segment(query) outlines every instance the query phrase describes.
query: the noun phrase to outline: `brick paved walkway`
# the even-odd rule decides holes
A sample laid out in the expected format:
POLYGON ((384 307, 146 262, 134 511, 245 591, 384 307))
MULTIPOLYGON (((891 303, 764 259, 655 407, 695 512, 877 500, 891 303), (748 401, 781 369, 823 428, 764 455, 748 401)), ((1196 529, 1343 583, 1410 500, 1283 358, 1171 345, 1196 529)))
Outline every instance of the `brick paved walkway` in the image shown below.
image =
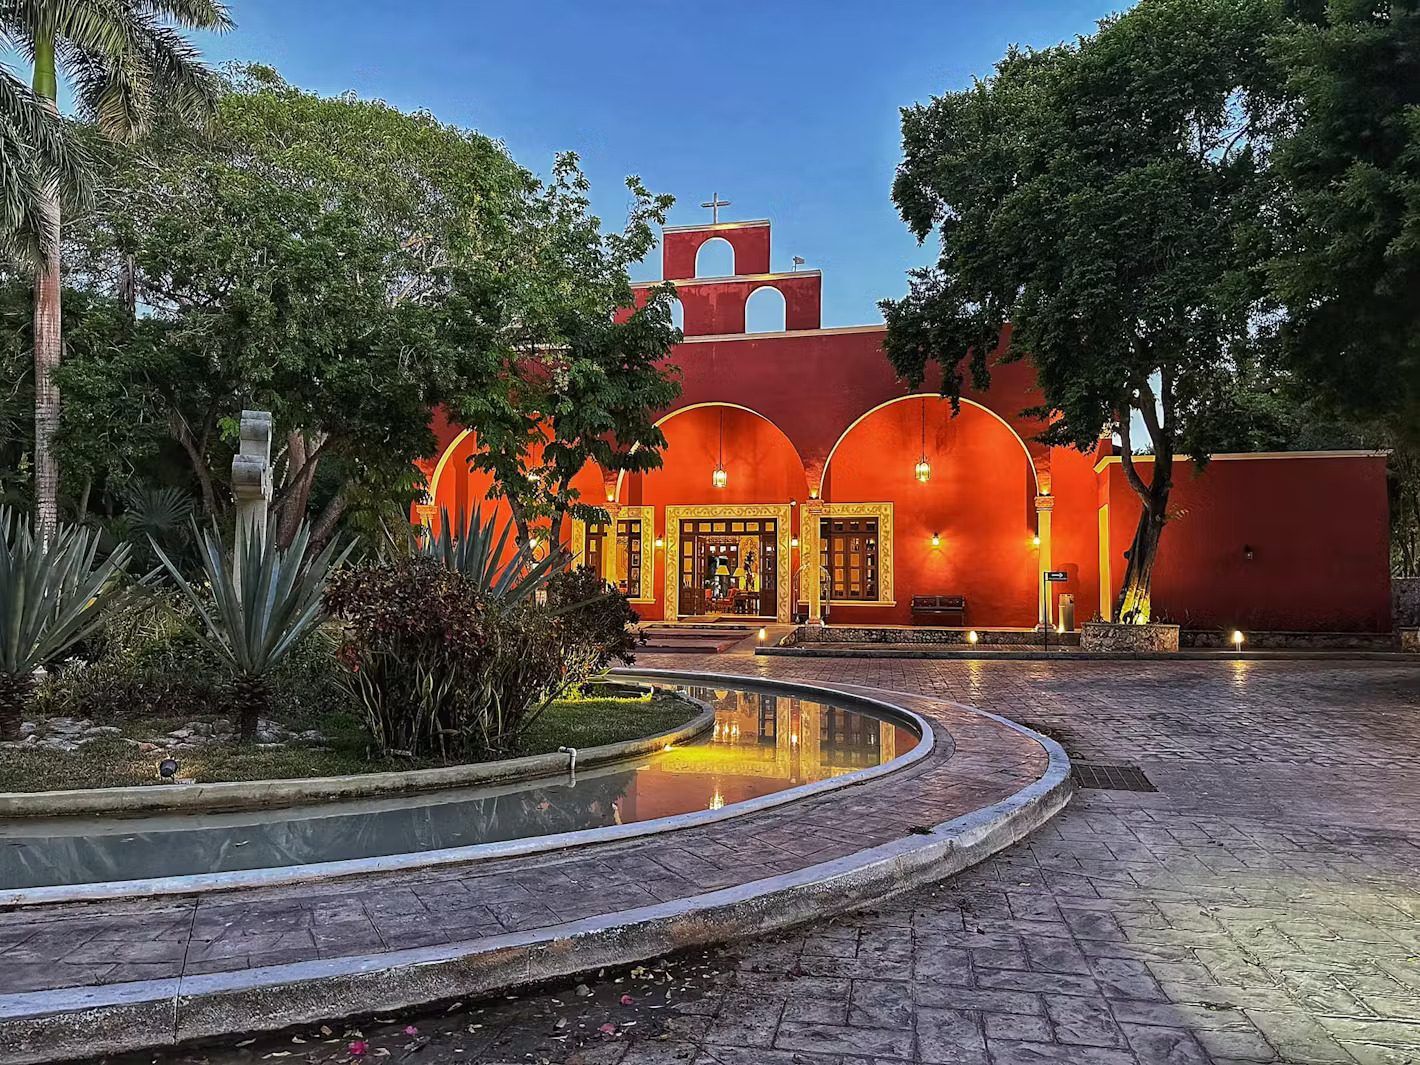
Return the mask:
POLYGON ((1420 669, 1408 666, 1323 663, 1008 663, 739 659, 735 669, 806 680, 828 679, 943 696, 1018 717, 1051 730, 1075 757, 1140 765, 1160 789, 1158 794, 1081 791, 1065 814, 1030 840, 943 885, 902 898, 876 912, 817 926, 784 941, 745 945, 733 987, 679 1019, 671 1041, 596 1047, 581 1060, 629 1065, 885 1065, 889 1062, 1138 1065, 1251 1062, 1420 1064, 1420 669))
MULTIPOLYGON (((885 1065, 896 1063, 1178 1065, 1270 1062, 1402 1065, 1420 1061, 1420 670, 1389 664, 1289 663, 1061 663, 656 657, 649 664, 869 685, 953 699, 1021 718, 1052 731, 1076 757, 1140 765, 1161 790, 1156 794, 1082 791, 1063 815, 1031 840, 942 885, 894 901, 878 910, 812 926, 788 937, 738 945, 734 979, 672 1015, 662 1038, 638 1039, 644 1025, 593 1041, 570 1055, 554 1020, 578 1002, 615 1001, 621 985, 594 988, 597 998, 580 999, 565 991, 482 1007, 424 1047, 410 1065, 554 1061, 586 1065, 885 1065)), ((344 1040, 314 1050, 272 1040, 242 1049, 204 1050, 181 1060, 246 1065, 293 1051, 288 1061, 339 1062, 344 1040)), ((386 1034, 399 1060, 403 1019, 386 1034)), ((418 1021, 428 1035, 440 1022, 418 1021)))
POLYGON ((1016 793, 1044 773, 1048 757, 1038 743, 1006 725, 940 701, 907 699, 937 727, 938 745, 924 760, 861 787, 826 792, 817 797, 675 834, 428 870, 198 896, 39 906, 0 913, 0 995, 94 985, 155 981, 311 961, 370 955, 447 943, 463 943, 671 901, 791 872, 908 836, 914 827, 937 824, 993 804, 1016 793))

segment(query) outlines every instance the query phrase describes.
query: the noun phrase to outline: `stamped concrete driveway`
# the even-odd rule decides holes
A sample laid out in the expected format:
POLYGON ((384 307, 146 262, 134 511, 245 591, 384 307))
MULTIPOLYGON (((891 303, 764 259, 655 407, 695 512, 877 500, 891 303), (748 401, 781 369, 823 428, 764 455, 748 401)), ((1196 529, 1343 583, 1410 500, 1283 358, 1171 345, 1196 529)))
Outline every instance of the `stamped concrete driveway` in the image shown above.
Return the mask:
POLYGON ((1090 1062, 1102 1065, 1267 1062, 1420 1064, 1420 666, 1323 662, 1050 663, 721 658, 715 665, 740 672, 858 684, 943 696, 1023 720, 1059 738, 1076 761, 1137 765, 1159 789, 1157 793, 1081 790, 1065 815, 1021 845, 934 889, 901 898, 875 912, 813 928, 782 942, 744 946, 732 986, 697 1005, 664 1043, 597 1048, 589 1062, 777 1065, 1090 1062))
MULTIPOLYGON (((945 697, 1023 720, 1056 736, 1078 762, 1137 765, 1158 788, 1156 793, 1083 790, 1052 826, 962 876, 864 913, 732 948, 731 971, 708 974, 697 997, 656 1013, 653 1023, 598 1025, 630 982, 543 994, 419 1020, 416 1042, 403 1033, 406 1019, 364 1030, 373 1051, 411 1064, 549 1062, 590 1065, 886 1065, 896 1062, 1133 1065, 1256 1062, 1420 1063, 1420 663, 1254 662, 1132 663, 794 659, 649 655, 641 664, 865 685, 945 697), (564 1019, 579 1001, 586 1018, 564 1019)), ((214 1048, 179 1057, 221 1065, 245 1065, 276 1057, 325 1062, 348 1060, 345 1039, 334 1032, 317 1050, 272 1038, 238 1050, 214 1048)))

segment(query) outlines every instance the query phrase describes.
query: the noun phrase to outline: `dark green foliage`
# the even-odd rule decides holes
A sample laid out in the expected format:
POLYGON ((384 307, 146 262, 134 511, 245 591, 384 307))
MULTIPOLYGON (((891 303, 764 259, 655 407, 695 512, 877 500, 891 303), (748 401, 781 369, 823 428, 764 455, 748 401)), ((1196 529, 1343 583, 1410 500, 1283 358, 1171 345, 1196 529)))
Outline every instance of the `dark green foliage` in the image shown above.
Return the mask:
POLYGON ((941 250, 936 266, 912 272, 908 296, 884 303, 888 355, 899 374, 916 385, 938 363, 945 393, 955 400, 969 375, 983 386, 1003 329, 1012 325, 1009 357, 1032 360, 1052 422, 1044 440, 1092 450, 1103 429, 1121 436, 1125 473, 1144 505, 1122 592, 1119 615, 1147 621, 1152 564, 1167 514, 1175 455, 1205 461, 1250 410, 1243 396, 1265 358, 1257 328, 1272 310, 1262 283, 1272 196, 1258 134, 1275 101, 1274 78, 1261 47, 1278 14, 1270 0, 1144 0, 1078 43, 1038 52, 1011 50, 989 80, 902 111, 904 153, 892 194, 903 217, 920 241, 937 234, 941 250), (1148 484, 1130 462, 1134 418, 1144 427, 1155 460, 1148 484))
POLYGON ((1269 274, 1288 312, 1281 333, 1294 364, 1340 408, 1364 419, 1385 415, 1396 433, 1420 440, 1420 3, 1415 0, 1335 0, 1295 4, 1298 21, 1272 38, 1272 50, 1293 101, 1277 143, 1274 164, 1288 191, 1278 229, 1280 245, 1269 274))
POLYGON ((632 644, 625 625, 636 618, 623 597, 607 594, 603 583, 588 571, 556 575, 549 583, 548 607, 541 607, 523 597, 501 602, 487 594, 477 578, 432 558, 416 556, 367 563, 338 574, 327 597, 331 611, 343 622, 345 638, 339 656, 349 670, 348 686, 363 710, 377 749, 445 759, 483 758, 515 750, 520 737, 549 703, 585 682, 615 657, 629 662, 632 644))

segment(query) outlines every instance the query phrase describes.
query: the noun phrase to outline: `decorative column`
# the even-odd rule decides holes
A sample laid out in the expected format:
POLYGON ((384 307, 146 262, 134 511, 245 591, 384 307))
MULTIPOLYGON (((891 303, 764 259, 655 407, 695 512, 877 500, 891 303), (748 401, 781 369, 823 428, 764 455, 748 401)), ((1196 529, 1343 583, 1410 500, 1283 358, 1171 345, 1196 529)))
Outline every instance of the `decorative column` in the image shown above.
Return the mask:
POLYGON ((1052 495, 1040 495, 1035 497, 1035 503, 1037 518, 1037 535, 1040 542, 1037 550, 1038 568, 1037 580, 1039 600, 1039 624, 1043 627, 1052 625, 1053 614, 1050 602, 1050 587, 1045 580, 1045 573, 1052 568, 1051 534, 1054 499, 1052 495))
POLYGON ((617 526, 621 508, 619 504, 609 501, 604 507, 609 517, 602 543, 603 567, 604 579, 615 589, 619 583, 619 568, 617 526))
POLYGON ((808 625, 820 628, 823 624, 820 554, 820 528, 824 507, 822 500, 813 497, 802 506, 800 516, 800 568, 801 580, 809 610, 808 625))
POLYGON ((265 543, 269 503, 272 497, 272 475, 270 459, 273 426, 271 412, 242 410, 239 424, 239 449, 232 461, 232 489, 236 504, 236 524, 233 556, 234 584, 240 595, 241 585, 237 573, 249 542, 265 543))
POLYGON ((432 532, 435 530, 435 523, 438 512, 437 506, 431 502, 426 504, 416 504, 412 507, 414 514, 414 523, 432 532))

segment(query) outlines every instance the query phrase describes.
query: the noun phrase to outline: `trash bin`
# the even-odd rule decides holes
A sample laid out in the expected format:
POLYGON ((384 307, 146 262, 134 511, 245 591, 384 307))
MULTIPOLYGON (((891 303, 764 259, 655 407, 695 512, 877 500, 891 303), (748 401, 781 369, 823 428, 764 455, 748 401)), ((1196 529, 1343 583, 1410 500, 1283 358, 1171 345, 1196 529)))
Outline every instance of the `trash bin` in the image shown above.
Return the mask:
POLYGON ((1075 631, 1075 598, 1073 593, 1060 593, 1058 601, 1058 617, 1061 631, 1075 631))

